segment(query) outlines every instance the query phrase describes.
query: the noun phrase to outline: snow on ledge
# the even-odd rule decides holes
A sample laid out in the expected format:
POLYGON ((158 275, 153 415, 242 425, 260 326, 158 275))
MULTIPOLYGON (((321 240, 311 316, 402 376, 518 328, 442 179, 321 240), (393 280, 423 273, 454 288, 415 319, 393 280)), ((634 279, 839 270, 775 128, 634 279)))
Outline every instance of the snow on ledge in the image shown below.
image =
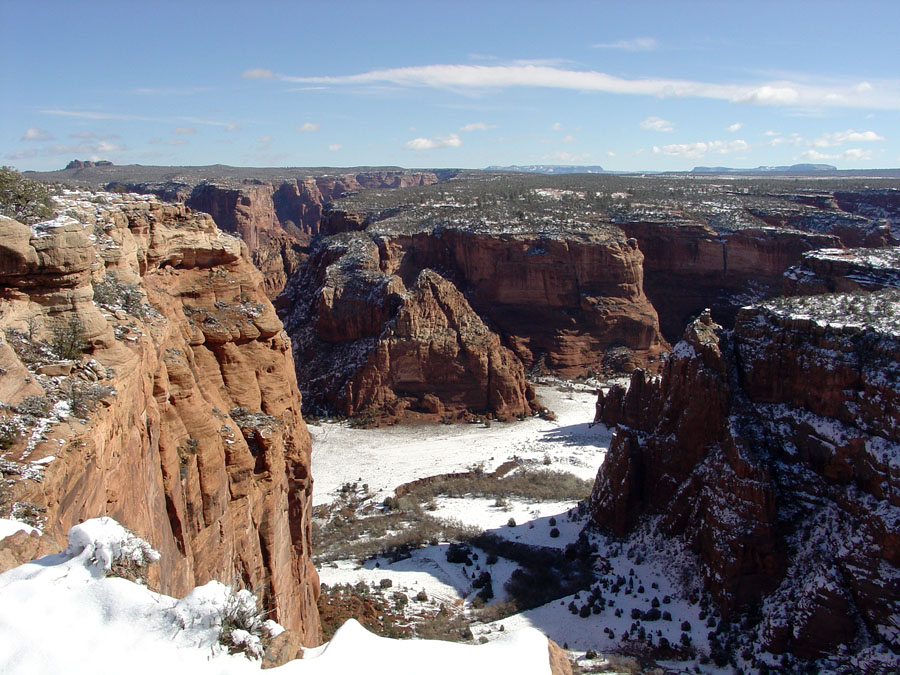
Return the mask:
MULTIPOLYGON (((38 675, 64 672, 70 675, 158 675, 165 672, 228 675, 259 673, 261 662, 228 651, 219 641, 224 604, 237 594, 214 580, 179 600, 157 593, 130 581, 105 575, 113 560, 158 560, 156 551, 109 517, 87 521, 70 529, 68 546, 62 554, 51 555, 0 574, 0 671, 6 675, 38 675)), ((278 672, 287 675, 391 675, 426 672, 430 675, 485 674, 550 675, 548 639, 534 628, 511 632, 484 645, 468 645, 430 640, 396 640, 374 636, 352 619, 339 629, 329 644, 305 650, 304 658, 279 667, 278 672)), ((265 621, 269 636, 279 632, 280 627, 265 621)))

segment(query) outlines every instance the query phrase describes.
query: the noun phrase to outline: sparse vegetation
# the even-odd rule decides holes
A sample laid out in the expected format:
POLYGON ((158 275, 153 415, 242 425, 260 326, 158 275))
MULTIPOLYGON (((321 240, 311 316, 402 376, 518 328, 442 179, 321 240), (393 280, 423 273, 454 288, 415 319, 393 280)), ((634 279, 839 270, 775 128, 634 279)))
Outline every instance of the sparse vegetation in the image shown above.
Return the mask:
POLYGON ((110 310, 121 309, 133 316, 145 318, 148 313, 143 301, 143 296, 138 284, 128 284, 119 280, 115 272, 109 272, 99 281, 92 281, 94 302, 110 310))
POLYGON ((54 210, 49 189, 43 184, 26 178, 14 168, 4 165, 0 170, 0 214, 14 219, 26 224, 32 224, 54 217, 54 210))
POLYGON ((51 328, 52 337, 50 343, 52 349, 57 358, 64 360, 75 360, 91 347, 85 338, 84 325, 76 315, 72 314, 66 322, 56 325, 51 328))

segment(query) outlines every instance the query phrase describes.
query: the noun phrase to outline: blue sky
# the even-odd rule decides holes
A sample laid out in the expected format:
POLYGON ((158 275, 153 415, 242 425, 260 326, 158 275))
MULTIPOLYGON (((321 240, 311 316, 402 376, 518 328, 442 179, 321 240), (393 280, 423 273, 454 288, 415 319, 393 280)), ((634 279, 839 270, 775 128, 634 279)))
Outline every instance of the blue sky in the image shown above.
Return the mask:
POLYGON ((900 167, 900 2, 813 2, 531 2, 527 1, 379 2, 166 2, 71 2, 0 0, 0 162, 24 170, 59 169, 72 159, 108 159, 118 164, 228 164, 240 166, 333 166, 482 167, 494 164, 597 164, 611 170, 683 170, 697 165, 752 166, 818 162, 850 168, 900 167))

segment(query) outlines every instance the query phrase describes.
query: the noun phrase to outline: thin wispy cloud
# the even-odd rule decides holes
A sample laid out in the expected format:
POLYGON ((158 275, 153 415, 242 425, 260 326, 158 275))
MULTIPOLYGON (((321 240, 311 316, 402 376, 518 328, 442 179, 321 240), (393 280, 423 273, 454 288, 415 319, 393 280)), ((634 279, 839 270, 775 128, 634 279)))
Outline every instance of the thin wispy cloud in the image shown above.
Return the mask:
POLYGON ((225 122, 194 117, 190 116, 158 117, 136 115, 95 111, 71 110, 54 108, 38 110, 42 114, 91 120, 106 121, 143 121, 169 123, 185 122, 207 126, 221 127, 229 130, 233 123, 225 122))
POLYGON ((195 128, 189 127, 176 127, 172 132, 173 134, 178 135, 193 135, 197 133, 195 128))
POLYGON ((270 70, 262 68, 246 69, 242 74, 243 79, 272 79, 276 77, 276 74, 270 70))
POLYGON ((338 86, 388 84, 399 87, 422 87, 461 92, 478 92, 490 89, 520 87, 559 89, 627 95, 653 96, 659 98, 698 98, 719 100, 750 105, 819 108, 870 108, 900 110, 900 82, 885 82, 876 86, 871 83, 822 86, 788 81, 751 84, 717 83, 686 79, 654 78, 629 79, 597 71, 574 70, 546 65, 434 65, 375 70, 352 75, 297 77, 265 71, 265 75, 259 73, 262 69, 245 72, 244 76, 259 79, 275 79, 285 82, 338 86))
POLYGON ((54 140, 52 135, 46 130, 36 127, 29 127, 25 132, 21 140, 26 141, 36 141, 41 142, 54 140))
POLYGON ((738 131, 743 128, 743 124, 739 122, 737 122, 728 126, 726 130, 733 133, 738 131))
POLYGON ((656 116, 650 116, 641 122, 640 125, 643 129, 661 132, 670 132, 674 131, 674 126, 672 122, 656 116))
POLYGON ((652 51, 659 48, 659 43, 655 38, 649 37, 638 37, 638 38, 618 40, 618 41, 593 44, 591 48, 600 49, 608 49, 628 51, 632 52, 647 51, 652 51))
POLYGON ((117 144, 104 140, 87 140, 76 144, 54 144, 44 146, 37 150, 29 149, 5 155, 5 159, 17 161, 23 159, 27 159, 39 156, 46 157, 57 157, 62 156, 70 158, 74 156, 85 157, 92 159, 102 159, 106 156, 126 150, 125 146, 117 144))
POLYGON ((446 136, 438 136, 431 138, 421 137, 413 139, 405 143, 403 147, 406 149, 418 151, 442 148, 454 148, 462 146, 462 141, 457 134, 450 134, 446 136))
POLYGON ((858 162, 871 161, 873 157, 872 151, 859 148, 851 148, 839 153, 823 153, 813 149, 808 150, 800 154, 796 159, 810 161, 821 161, 858 162))
POLYGON ((812 141, 813 145, 817 147, 828 147, 840 145, 851 142, 872 142, 883 141, 886 139, 872 130, 859 132, 852 130, 842 132, 826 133, 812 141))
POLYGON ((328 146, 328 150, 333 152, 335 151, 339 151, 343 149, 343 145, 339 144, 331 144, 328 146))
POLYGON ((652 153, 685 158, 700 158, 709 153, 723 155, 750 150, 750 144, 743 140, 727 141, 716 140, 705 142, 697 142, 682 144, 671 144, 663 146, 654 146, 652 153))
POLYGON ((475 122, 464 125, 459 129, 464 132, 481 131, 486 131, 492 128, 495 128, 496 125, 489 125, 483 122, 475 122))
POLYGON ((306 122, 296 127, 296 131, 307 132, 314 132, 319 130, 321 125, 318 123, 310 122, 306 122))

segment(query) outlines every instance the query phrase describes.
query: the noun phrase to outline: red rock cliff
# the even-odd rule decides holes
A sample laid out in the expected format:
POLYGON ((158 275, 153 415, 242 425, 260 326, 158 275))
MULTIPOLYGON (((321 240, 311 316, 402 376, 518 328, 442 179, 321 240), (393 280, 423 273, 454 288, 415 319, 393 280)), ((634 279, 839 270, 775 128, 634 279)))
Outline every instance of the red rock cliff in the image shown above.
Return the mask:
POLYGON ((897 652, 900 642, 889 622, 900 608, 900 544, 895 523, 900 522, 900 415, 900 377, 897 360, 900 337, 895 321, 899 290, 887 290, 865 296, 820 296, 773 301, 739 312, 733 333, 724 333, 705 316, 695 322, 675 348, 659 381, 635 372, 629 390, 614 389, 598 400, 598 420, 619 425, 591 497, 593 523, 621 535, 635 529, 643 516, 658 515, 661 531, 683 538, 702 560, 706 584, 727 615, 755 606, 758 618, 748 623, 757 647, 773 652, 791 652, 805 659, 839 652, 839 645, 880 643, 897 652))
POLYGON ((67 205, 79 220, 58 221, 61 226, 29 228, 7 219, 0 221, 2 323, 7 339, 0 349, 0 394, 26 433, 7 450, 4 468, 21 477, 14 484, 15 500, 43 507, 46 534, 62 544, 68 527, 86 518, 109 514, 147 540, 162 553, 159 581, 161 591, 178 596, 213 578, 258 589, 273 617, 312 645, 321 639, 316 604, 319 583, 310 559, 310 443, 302 418, 288 339, 263 292, 261 275, 249 262, 247 248, 239 239, 222 233, 208 216, 151 199, 67 196, 67 205), (28 351, 26 334, 54 342, 53 336, 73 325, 86 343, 74 350, 75 361, 54 362, 61 354, 28 351))

